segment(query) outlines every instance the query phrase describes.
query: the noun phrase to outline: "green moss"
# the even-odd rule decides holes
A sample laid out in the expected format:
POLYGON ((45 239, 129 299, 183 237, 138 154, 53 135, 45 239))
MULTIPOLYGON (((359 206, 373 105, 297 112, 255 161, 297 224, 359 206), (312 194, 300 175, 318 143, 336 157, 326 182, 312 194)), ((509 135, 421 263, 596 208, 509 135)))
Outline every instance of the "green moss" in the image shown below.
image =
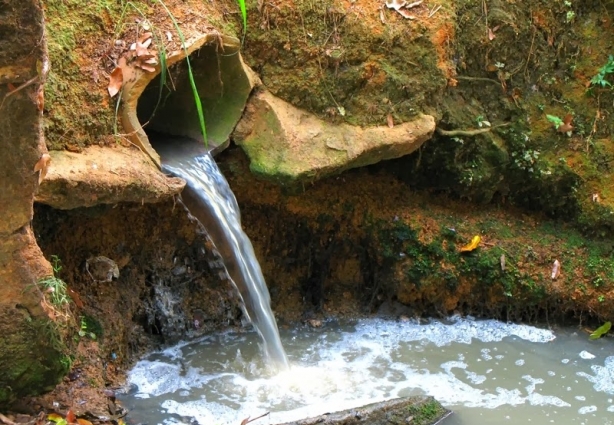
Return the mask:
POLYGON ((437 66, 437 54, 423 25, 415 21, 413 30, 408 30, 407 21, 392 19, 382 28, 374 28, 370 23, 378 17, 369 17, 368 21, 354 8, 347 9, 339 3, 332 0, 318 2, 299 0, 282 7, 265 6, 263 11, 258 10, 256 2, 250 2, 248 13, 249 19, 245 55, 247 62, 257 70, 269 90, 285 100, 324 118, 360 125, 385 124, 387 115, 392 114, 396 122, 408 121, 418 113, 434 107, 438 100, 437 95, 446 87, 446 80, 437 66), (345 115, 338 113, 338 106, 344 107, 345 115))
POLYGON ((428 425, 432 424, 435 420, 439 419, 446 411, 439 403, 434 400, 430 400, 422 404, 412 406, 408 408, 407 414, 413 417, 412 423, 416 425, 428 425))
POLYGON ((51 390, 68 370, 70 366, 70 358, 66 356, 67 350, 57 326, 46 318, 35 319, 25 316, 19 325, 12 322, 12 326, 17 326, 18 331, 0 334, 0 344, 3 348, 3 353, 0 357, 3 366, 0 370, 0 407, 6 406, 17 398, 51 390))

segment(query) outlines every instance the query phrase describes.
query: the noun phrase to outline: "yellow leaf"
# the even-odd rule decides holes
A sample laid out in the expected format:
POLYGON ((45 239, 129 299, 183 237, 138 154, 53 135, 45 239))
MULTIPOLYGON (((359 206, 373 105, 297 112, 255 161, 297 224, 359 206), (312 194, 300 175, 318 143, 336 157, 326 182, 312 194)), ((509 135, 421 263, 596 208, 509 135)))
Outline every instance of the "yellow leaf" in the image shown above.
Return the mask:
POLYGON ((460 248, 459 252, 467 252, 475 250, 479 245, 481 241, 481 236, 477 235, 472 238, 472 239, 470 243, 460 248))
POLYGON ((51 413, 49 414, 48 414, 47 418, 49 421, 56 422, 56 423, 64 419, 61 415, 55 413, 51 413))

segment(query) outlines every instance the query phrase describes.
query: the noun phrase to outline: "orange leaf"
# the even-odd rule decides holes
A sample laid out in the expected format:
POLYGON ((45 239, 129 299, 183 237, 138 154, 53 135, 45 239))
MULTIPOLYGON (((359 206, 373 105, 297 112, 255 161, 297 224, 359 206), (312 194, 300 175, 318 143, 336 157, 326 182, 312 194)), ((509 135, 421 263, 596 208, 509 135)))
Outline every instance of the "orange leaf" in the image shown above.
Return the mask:
POLYGON ((88 420, 80 418, 79 418, 75 421, 77 421, 77 424, 82 425, 93 425, 92 422, 91 422, 88 420))
POLYGON ((68 410, 68 411, 66 414, 66 420, 69 424, 73 424, 76 423, 76 416, 72 410, 68 410))
POLYGON ((120 90, 123 84, 123 73, 122 68, 118 65, 111 73, 109 79, 108 91, 111 97, 114 97, 120 90))
POLYGON ((481 236, 477 235, 472 238, 472 239, 470 243, 460 248, 459 252, 469 252, 475 250, 479 245, 481 241, 481 236))

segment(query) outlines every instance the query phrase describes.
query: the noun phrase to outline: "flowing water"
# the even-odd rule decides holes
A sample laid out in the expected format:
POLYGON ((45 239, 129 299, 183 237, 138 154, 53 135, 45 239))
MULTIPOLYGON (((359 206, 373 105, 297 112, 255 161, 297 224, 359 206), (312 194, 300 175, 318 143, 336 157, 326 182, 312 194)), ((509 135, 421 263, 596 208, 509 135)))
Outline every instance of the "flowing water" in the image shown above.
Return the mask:
POLYGON ((183 201, 191 213, 203 224, 217 249, 219 250, 228 274, 239 292, 243 303, 244 311, 262 338, 265 353, 274 366, 279 370, 287 370, 288 361, 281 343, 276 322, 270 307, 270 296, 251 243, 241 226, 240 212, 236 199, 224 177, 209 152, 200 144, 191 139, 178 137, 173 138, 150 135, 150 140, 161 157, 163 171, 186 180, 186 187, 182 193, 183 201))
POLYGON ((282 339, 291 363, 290 370, 274 375, 266 372, 258 349, 258 337, 253 333, 223 333, 182 344, 151 355, 138 363, 129 375, 132 390, 123 397, 124 404, 131 410, 130 420, 143 423, 187 423, 194 420, 201 424, 239 424, 242 419, 271 411, 271 416, 259 420, 254 424, 273 424, 339 410, 396 397, 421 394, 432 395, 456 413, 445 421, 446 425, 542 424, 573 425, 614 425, 614 343, 608 338, 590 342, 585 333, 572 330, 553 331, 528 326, 452 318, 445 322, 435 321, 425 324, 374 319, 343 323, 326 323, 322 329, 299 328, 282 331, 282 339))

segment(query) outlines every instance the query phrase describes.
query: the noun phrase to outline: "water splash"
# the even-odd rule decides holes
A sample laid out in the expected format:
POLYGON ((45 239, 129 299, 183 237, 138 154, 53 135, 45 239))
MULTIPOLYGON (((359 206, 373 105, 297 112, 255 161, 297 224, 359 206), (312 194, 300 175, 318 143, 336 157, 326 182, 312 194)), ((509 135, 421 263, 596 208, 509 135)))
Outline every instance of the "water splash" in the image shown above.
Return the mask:
POLYGON ((241 224, 240 212, 235 196, 211 155, 192 139, 175 138, 165 143, 155 142, 156 149, 161 156, 163 171, 185 179, 187 183, 182 195, 183 201, 191 213, 203 224, 216 247, 220 252, 229 275, 241 296, 245 314, 250 320, 262 338, 265 352, 274 365, 280 370, 288 369, 288 361, 281 343, 276 322, 270 307, 270 296, 251 242, 243 230, 241 224))

